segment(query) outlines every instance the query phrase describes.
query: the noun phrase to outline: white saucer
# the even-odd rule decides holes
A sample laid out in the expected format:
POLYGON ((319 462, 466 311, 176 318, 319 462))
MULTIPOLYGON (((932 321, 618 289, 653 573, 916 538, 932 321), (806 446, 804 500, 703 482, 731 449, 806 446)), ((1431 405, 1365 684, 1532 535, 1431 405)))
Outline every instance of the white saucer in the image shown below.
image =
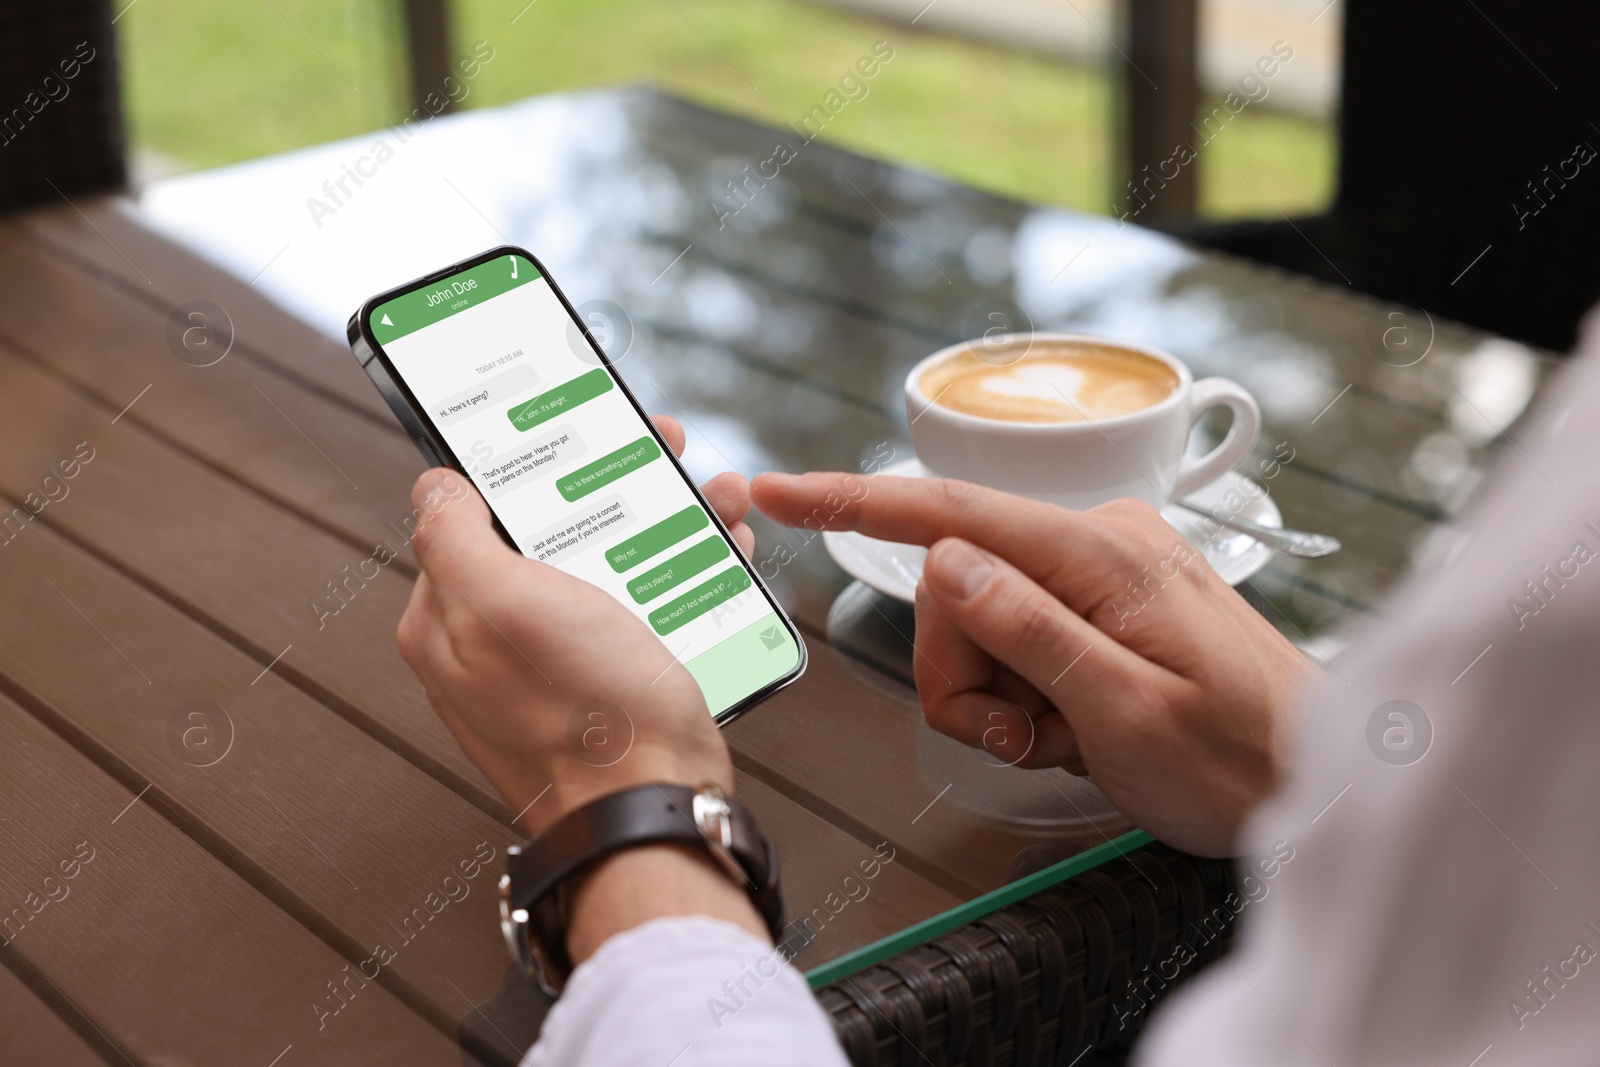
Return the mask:
MULTIPOLYGON (((921 578, 926 551, 924 547, 877 540, 855 532, 823 532, 823 541, 830 555, 846 573, 884 594, 907 603, 913 602, 915 585, 921 578)), ((1262 569, 1272 557, 1272 550, 1246 535, 1222 529, 1213 536, 1214 523, 1180 508, 1168 506, 1161 513, 1193 546, 1200 548, 1213 569, 1230 585, 1238 585, 1262 569)), ((1280 528, 1283 520, 1275 503, 1260 486, 1241 475, 1231 472, 1186 498, 1201 506, 1221 507, 1231 489, 1247 501, 1233 517, 1280 528)), ((880 474, 907 477, 929 477, 915 457, 885 467, 880 474)))

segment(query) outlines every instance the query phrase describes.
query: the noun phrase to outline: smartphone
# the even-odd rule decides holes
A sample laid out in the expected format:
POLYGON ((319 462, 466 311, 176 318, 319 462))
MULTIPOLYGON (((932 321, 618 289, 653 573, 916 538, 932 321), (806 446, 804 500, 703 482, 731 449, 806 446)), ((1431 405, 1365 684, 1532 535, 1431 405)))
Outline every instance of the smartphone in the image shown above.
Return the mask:
POLYGON ((500 534, 522 553, 596 585, 645 621, 698 682, 716 722, 724 725, 802 674, 806 649, 793 625, 678 461, 581 318, 538 259, 519 247, 498 247, 373 297, 364 303, 347 325, 352 350, 428 463, 462 471, 487 501, 500 534))

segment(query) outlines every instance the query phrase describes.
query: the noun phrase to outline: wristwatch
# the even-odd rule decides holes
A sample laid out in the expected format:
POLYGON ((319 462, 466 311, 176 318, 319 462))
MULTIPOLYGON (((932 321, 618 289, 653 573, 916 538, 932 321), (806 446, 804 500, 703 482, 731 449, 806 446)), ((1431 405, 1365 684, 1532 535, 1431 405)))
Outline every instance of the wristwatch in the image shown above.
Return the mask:
POLYGON ((658 843, 684 844, 704 849, 720 869, 749 894, 776 944, 784 925, 776 852, 745 807, 712 783, 696 787, 650 784, 607 795, 567 814, 537 837, 508 849, 507 871, 499 881, 502 932, 513 960, 525 973, 534 975, 547 995, 558 996, 573 968, 566 944, 563 884, 602 858, 627 848, 658 843))

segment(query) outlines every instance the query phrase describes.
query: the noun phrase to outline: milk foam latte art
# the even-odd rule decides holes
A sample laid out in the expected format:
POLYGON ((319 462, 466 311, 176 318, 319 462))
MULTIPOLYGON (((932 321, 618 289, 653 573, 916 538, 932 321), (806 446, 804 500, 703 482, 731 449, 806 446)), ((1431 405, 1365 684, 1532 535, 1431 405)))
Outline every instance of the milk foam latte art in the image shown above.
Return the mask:
POLYGON ((1028 423, 1077 422, 1114 417, 1150 407, 1172 395, 1180 385, 1179 375, 1162 362, 1125 349, 1089 344, 1040 344, 1015 361, 996 365, 972 352, 963 352, 927 370, 920 380, 921 392, 936 404, 976 417, 1028 423))
POLYGON ((1040 332, 987 336, 937 351, 911 369, 905 384, 906 415, 913 445, 925 473, 970 482, 1076 509, 1087 509, 1117 498, 1136 498, 1159 508, 1222 477, 1248 454, 1260 430, 1259 408, 1244 387, 1217 377, 1196 381, 1181 360, 1150 347, 1090 335, 1040 332), (1203 455, 1186 455, 1189 434, 1203 414, 1214 407, 1228 407, 1233 419, 1225 438, 1203 455))

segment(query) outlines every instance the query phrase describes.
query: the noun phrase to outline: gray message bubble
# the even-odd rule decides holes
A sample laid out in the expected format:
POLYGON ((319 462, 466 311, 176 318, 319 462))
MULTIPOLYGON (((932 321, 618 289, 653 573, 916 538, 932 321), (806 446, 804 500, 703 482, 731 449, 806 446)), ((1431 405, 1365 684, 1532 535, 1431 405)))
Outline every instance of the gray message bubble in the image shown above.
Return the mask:
POLYGON ((614 544, 616 534, 635 525, 638 517, 631 507, 617 494, 612 494, 586 505, 563 520, 521 541, 520 546, 525 555, 543 562, 552 563, 573 556, 599 543, 614 544))
POLYGON ((534 389, 539 383, 539 376, 531 364, 523 363, 493 376, 471 388, 434 402, 429 408, 436 424, 442 426, 456 422, 478 412, 495 408, 509 401, 514 397, 534 389))
POLYGON ((570 423, 549 431, 512 450, 489 459, 474 470, 473 475, 478 486, 488 497, 501 497, 540 475, 551 473, 558 468, 565 469, 588 452, 588 447, 570 423))

